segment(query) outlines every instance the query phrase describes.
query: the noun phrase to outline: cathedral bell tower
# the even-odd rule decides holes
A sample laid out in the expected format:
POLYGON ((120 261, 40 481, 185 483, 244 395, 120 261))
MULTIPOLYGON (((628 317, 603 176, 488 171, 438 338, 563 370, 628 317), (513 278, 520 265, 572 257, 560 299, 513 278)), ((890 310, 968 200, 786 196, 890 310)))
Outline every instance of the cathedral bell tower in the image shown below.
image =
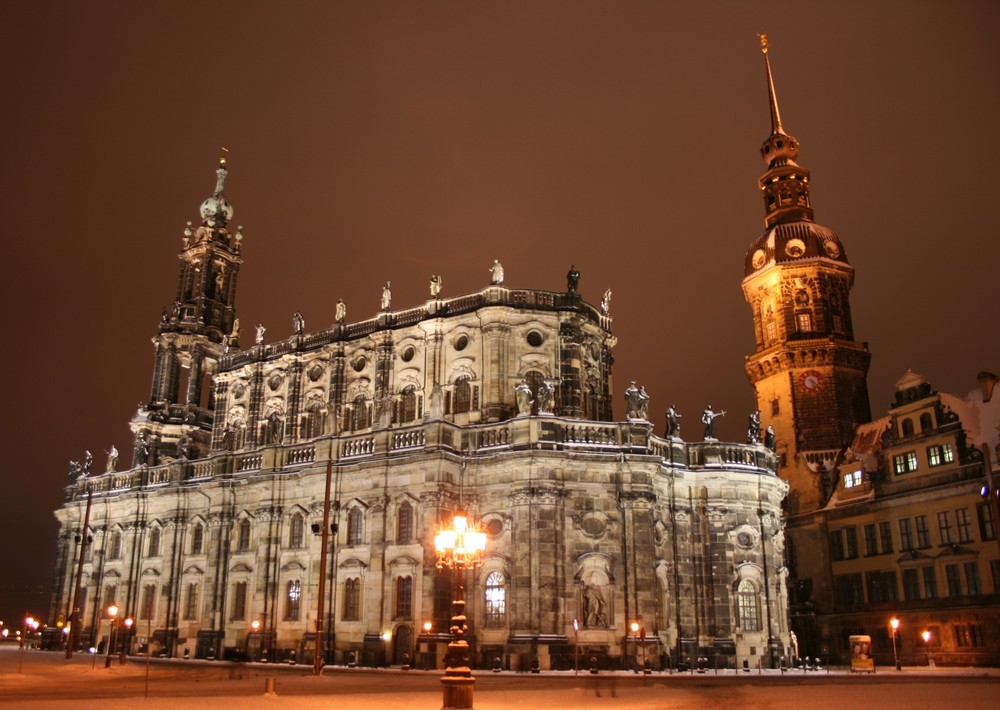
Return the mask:
POLYGON ((183 232, 177 293, 172 308, 164 308, 157 335, 153 338, 155 361, 149 402, 141 406, 132 421, 135 449, 133 465, 153 465, 177 459, 195 458, 208 451, 212 426, 211 377, 216 372, 219 359, 229 348, 239 346, 239 322, 235 315, 237 275, 242 262, 241 251, 242 227, 231 233, 228 227, 234 211, 223 194, 227 166, 224 157, 217 168, 215 191, 200 205, 201 225, 195 229, 189 221, 183 232))
POLYGON ((754 317, 756 352, 746 360, 746 372, 755 392, 763 423, 773 426, 780 461, 779 474, 789 482, 788 512, 794 515, 824 506, 835 482, 836 464, 853 437, 854 427, 871 419, 866 377, 871 358, 866 344, 854 340, 849 299, 855 273, 835 232, 813 221, 809 171, 797 164, 800 143, 782 127, 768 53, 767 38, 760 36, 767 77, 772 131, 760 150, 767 169, 758 181, 765 206, 765 230, 747 249, 742 290, 754 317))

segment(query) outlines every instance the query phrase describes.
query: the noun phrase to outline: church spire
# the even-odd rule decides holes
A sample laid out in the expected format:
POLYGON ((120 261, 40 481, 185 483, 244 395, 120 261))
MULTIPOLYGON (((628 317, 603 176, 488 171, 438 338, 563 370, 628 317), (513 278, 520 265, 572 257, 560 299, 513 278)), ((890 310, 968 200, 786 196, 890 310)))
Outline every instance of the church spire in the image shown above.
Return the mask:
POLYGON ((771 123, 771 133, 761 146, 761 156, 768 168, 758 181, 765 201, 765 226, 770 227, 778 222, 803 220, 812 221, 813 213, 809 198, 809 172, 795 162, 799 152, 799 144, 796 138, 786 133, 782 125, 769 57, 769 42, 766 35, 761 34, 760 39, 767 77, 771 123))

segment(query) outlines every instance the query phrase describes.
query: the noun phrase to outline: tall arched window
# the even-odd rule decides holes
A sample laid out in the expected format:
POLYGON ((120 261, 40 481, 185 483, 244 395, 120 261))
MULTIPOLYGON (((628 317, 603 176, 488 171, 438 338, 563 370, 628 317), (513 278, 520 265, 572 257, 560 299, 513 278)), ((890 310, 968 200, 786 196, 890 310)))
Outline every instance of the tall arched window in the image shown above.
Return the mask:
POLYGON ((148 553, 148 557, 156 557, 160 555, 161 531, 159 527, 153 527, 149 530, 148 553))
POLYGON ((505 580, 503 574, 498 571, 493 571, 487 576, 484 594, 485 599, 484 616, 484 625, 488 627, 502 627, 505 622, 506 599, 505 586, 505 580))
POLYGON ((932 417, 930 413, 925 412, 920 415, 920 428, 921 432, 927 431, 933 428, 932 417))
POLYGON ((237 546, 237 551, 242 552, 249 550, 250 546, 250 541, 251 525, 249 519, 244 519, 239 523, 237 546))
POLYGON ((902 435, 905 437, 914 436, 914 425, 911 419, 907 418, 902 421, 902 435))
POLYGON ((122 543, 123 541, 121 531, 114 531, 111 537, 109 555, 111 559, 118 559, 122 557, 122 543))
POLYGON ((343 613, 342 618, 345 620, 358 620, 360 617, 360 580, 356 578, 349 578, 345 580, 344 592, 343 613))
POLYGON ((743 631, 760 631, 760 626, 759 611, 757 603, 757 590, 752 581, 743 579, 739 584, 737 590, 737 595, 739 619, 739 624, 743 631))
POLYGON ((399 423, 405 423, 417 420, 417 398, 416 389, 413 385, 409 385, 402 390, 399 406, 399 423))
POLYGON ((412 541, 413 533, 413 510, 412 506, 408 501, 404 501, 399 507, 397 521, 397 544, 407 544, 412 541))
POLYGON ((469 377, 464 376, 457 379, 454 386, 453 405, 453 414, 469 412, 472 406, 472 387, 469 377))
POLYGON ((289 539, 289 547, 295 549, 303 547, 304 543, 304 521, 303 516, 299 513, 295 513, 292 517, 290 522, 289 539))
POLYGON ((367 401, 364 395, 358 395, 353 402, 352 413, 352 430, 359 430, 368 428, 370 424, 369 409, 367 401))
POLYGON ((192 533, 191 553, 194 555, 202 554, 204 542, 204 526, 199 523, 194 526, 192 533))
POLYGON ((407 576, 405 577, 398 577, 396 581, 396 589, 394 615, 394 619, 407 619, 412 617, 412 595, 413 581, 412 577, 407 576))
POLYGON ((285 620, 298 620, 300 615, 301 589, 301 580, 289 580, 286 586, 286 599, 285 620))
POLYGON ((361 509, 357 507, 352 507, 348 514, 347 545, 357 545, 362 543, 362 529, 363 517, 361 509))

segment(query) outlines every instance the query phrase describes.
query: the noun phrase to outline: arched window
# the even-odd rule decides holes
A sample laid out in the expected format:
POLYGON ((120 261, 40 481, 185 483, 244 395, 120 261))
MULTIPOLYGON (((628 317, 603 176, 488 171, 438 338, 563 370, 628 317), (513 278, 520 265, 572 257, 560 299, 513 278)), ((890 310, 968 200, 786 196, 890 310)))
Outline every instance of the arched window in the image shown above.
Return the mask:
POLYGON ((156 557, 160 555, 161 531, 159 527, 153 527, 149 530, 148 553, 148 557, 156 557))
POLYGON ((109 557, 112 559, 120 559, 122 556, 122 536, 120 531, 114 531, 111 535, 109 557))
POLYGON ((358 395, 354 400, 352 410, 352 430, 359 430, 368 428, 370 424, 369 409, 367 401, 364 395, 358 395))
POLYGON ((352 507, 348 514, 347 545, 357 545, 362 543, 362 529, 363 517, 361 509, 357 507, 352 507))
POLYGON ((921 432, 927 431, 933 428, 932 417, 930 413, 926 412, 920 415, 920 426, 921 432))
POLYGON ((194 526, 192 533, 191 553, 194 555, 202 554, 204 542, 204 526, 199 523, 194 526))
POLYGON ((322 411, 323 407, 322 402, 313 402, 308 406, 302 429, 302 437, 307 439, 314 438, 321 436, 323 432, 325 418, 322 411))
POLYGON ((506 598, 505 581, 503 574, 498 571, 493 571, 487 576, 484 594, 485 599, 484 616, 484 626, 489 627, 502 627, 505 623, 506 598))
POLYGON ((244 519, 240 522, 238 532, 237 551, 242 552, 249 550, 250 546, 250 541, 251 525, 249 519, 244 519))
POLYGON ((457 379, 454 386, 453 405, 453 413, 457 414, 471 411, 472 403, 472 387, 469 377, 464 376, 457 379))
POLYGON ((345 580, 343 610, 342 618, 345 620, 358 620, 360 617, 360 580, 356 578, 349 578, 345 580))
POLYGON ((290 522, 289 539, 289 547, 295 549, 303 547, 304 541, 304 521, 303 516, 299 513, 295 513, 292 517, 290 522))
POLYGON ((400 400, 398 422, 405 423, 413 421, 417 419, 417 396, 415 386, 409 385, 403 389, 400 400))
POLYGON ((298 620, 300 615, 301 589, 301 580, 289 580, 286 586, 286 599, 285 620, 298 620))
POLYGON ((243 581, 239 581, 234 584, 232 598, 232 607, 231 620, 241 620, 246 618, 247 586, 247 582, 243 581))
POLYGON ((739 619, 739 624, 743 631, 759 631, 760 627, 759 612, 757 604, 757 590, 753 582, 746 580, 742 580, 739 584, 737 590, 737 595, 739 619))
POLYGON ((905 437, 914 436, 914 425, 912 420, 907 418, 902 420, 902 435, 905 437))
POLYGON ((413 582, 412 577, 407 576, 405 577, 398 577, 396 581, 396 589, 394 615, 394 619, 407 619, 412 617, 412 594, 413 582))
POLYGON ((413 510, 412 506, 408 501, 404 501, 399 507, 397 521, 397 544, 407 544, 412 541, 413 533, 413 510))

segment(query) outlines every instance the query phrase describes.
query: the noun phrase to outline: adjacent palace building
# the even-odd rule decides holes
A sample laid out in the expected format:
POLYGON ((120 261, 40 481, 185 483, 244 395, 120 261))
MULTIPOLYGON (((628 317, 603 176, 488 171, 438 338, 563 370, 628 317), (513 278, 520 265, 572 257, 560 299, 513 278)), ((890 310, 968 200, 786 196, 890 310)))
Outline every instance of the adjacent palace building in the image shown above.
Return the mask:
POLYGON ((184 230, 175 303, 159 318, 149 399, 132 418, 133 454, 128 467, 110 457, 102 473, 88 459, 71 470, 62 507, 51 612, 74 647, 114 645, 128 651, 205 658, 303 660, 319 653, 331 664, 439 666, 446 648, 455 586, 464 584, 474 665, 514 669, 572 668, 578 657, 609 667, 674 667, 702 659, 720 667, 773 666, 798 654, 846 659, 848 634, 871 634, 877 655, 889 652, 889 617, 901 619, 899 644, 906 662, 997 662, 1000 595, 995 504, 979 497, 998 440, 996 377, 983 373, 979 399, 939 396, 921 377, 907 373, 889 416, 871 423, 867 389, 868 347, 854 339, 849 300, 854 271, 836 234, 812 221, 809 173, 796 163, 799 145, 782 127, 765 47, 773 133, 763 145, 765 230, 747 252, 743 292, 753 311, 758 350, 745 363, 767 435, 751 430, 747 443, 719 442, 708 424, 700 440, 684 441, 675 427, 654 435, 644 391, 630 384, 626 420, 612 418, 613 326, 606 301, 596 308, 580 298, 572 269, 564 292, 507 288, 498 262, 482 291, 444 299, 433 280, 428 302, 394 311, 388 284, 377 316, 349 323, 340 307, 333 326, 308 334, 298 316, 293 337, 268 344, 260 326, 252 339, 243 337, 235 308, 243 235, 229 227, 234 210, 223 194, 227 166, 219 165, 215 193, 200 206, 201 225, 184 230), (487 533, 484 565, 464 573, 437 569, 433 535, 463 510, 487 533), (109 622, 111 604, 134 623, 109 622))

